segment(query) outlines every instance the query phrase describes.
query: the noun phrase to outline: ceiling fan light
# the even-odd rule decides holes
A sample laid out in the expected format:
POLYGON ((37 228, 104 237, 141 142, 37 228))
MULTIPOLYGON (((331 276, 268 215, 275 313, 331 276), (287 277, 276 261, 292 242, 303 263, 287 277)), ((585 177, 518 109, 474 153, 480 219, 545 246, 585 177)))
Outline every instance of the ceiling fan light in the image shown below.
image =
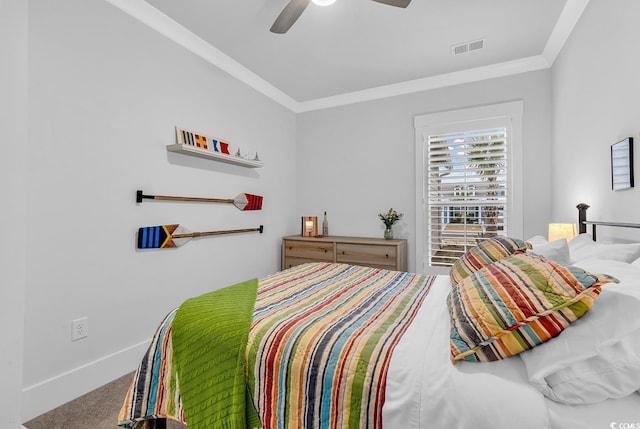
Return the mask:
POLYGON ((312 0, 313 3, 320 6, 328 6, 334 3, 337 0, 312 0))

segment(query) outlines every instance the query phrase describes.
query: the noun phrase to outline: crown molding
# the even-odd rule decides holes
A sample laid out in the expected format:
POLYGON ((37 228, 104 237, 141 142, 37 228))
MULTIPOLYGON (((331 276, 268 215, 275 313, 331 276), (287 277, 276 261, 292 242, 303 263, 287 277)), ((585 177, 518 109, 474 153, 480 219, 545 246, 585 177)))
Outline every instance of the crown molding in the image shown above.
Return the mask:
POLYGON ((542 54, 552 67, 556 59, 580 18, 584 10, 588 4, 590 0, 567 0, 565 5, 551 34, 544 49, 542 54))
POLYGON ((298 103, 298 113, 330 108, 334 107, 413 93, 467 83, 549 68, 551 64, 541 55, 530 57, 463 70, 394 84, 348 93, 330 97, 298 103))
POLYGON ((295 113, 302 113, 423 91, 548 68, 552 66, 587 5, 590 0, 567 0, 553 31, 545 46, 542 54, 535 56, 474 68, 342 94, 329 97, 299 102, 216 48, 143 0, 104 0, 109 3, 215 66, 295 113))
POLYGON ((104 0, 109 3, 183 47, 242 82, 294 112, 297 110, 297 102, 292 98, 259 76, 175 21, 152 6, 144 0, 104 0))

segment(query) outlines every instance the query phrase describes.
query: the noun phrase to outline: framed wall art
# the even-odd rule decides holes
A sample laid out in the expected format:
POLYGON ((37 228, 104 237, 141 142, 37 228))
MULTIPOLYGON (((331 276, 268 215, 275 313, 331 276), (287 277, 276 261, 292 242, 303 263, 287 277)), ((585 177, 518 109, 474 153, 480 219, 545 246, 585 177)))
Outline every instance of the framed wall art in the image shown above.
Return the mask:
POLYGON ((629 137, 611 145, 611 167, 612 189, 613 191, 626 189, 634 187, 633 149, 633 137, 629 137))

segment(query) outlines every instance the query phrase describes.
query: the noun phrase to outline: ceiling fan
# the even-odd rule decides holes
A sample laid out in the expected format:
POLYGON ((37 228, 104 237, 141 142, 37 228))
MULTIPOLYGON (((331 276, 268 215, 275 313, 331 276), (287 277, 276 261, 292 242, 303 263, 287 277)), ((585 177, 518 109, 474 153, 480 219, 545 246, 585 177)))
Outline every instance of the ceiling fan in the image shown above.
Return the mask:
MULTIPOLYGON (((309 4, 311 0, 290 0, 289 2, 276 19, 270 30, 271 32, 281 34, 286 33, 289 29, 296 21, 309 4)), ((372 0, 379 3, 404 8, 408 6, 411 0, 372 0)))

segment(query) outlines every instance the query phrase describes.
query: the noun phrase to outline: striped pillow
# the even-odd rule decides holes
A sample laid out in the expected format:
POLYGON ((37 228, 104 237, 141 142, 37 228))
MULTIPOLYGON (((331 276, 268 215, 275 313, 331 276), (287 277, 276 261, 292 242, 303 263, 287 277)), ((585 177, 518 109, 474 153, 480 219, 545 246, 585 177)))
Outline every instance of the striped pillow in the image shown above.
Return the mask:
POLYGON ((584 315, 592 306, 601 289, 602 284, 619 281, 615 278, 601 274, 591 274, 577 267, 560 264, 530 253, 523 253, 508 257, 486 266, 464 280, 453 288, 447 299, 447 303, 451 320, 450 344, 452 361, 494 361, 514 355, 547 341, 556 336, 571 323, 584 315))
POLYGON ((493 238, 484 240, 474 247, 470 249, 459 258, 452 266, 450 272, 450 276, 452 284, 457 284, 475 272, 492 263, 511 255, 526 252, 529 245, 522 240, 505 237, 495 237, 493 238))

